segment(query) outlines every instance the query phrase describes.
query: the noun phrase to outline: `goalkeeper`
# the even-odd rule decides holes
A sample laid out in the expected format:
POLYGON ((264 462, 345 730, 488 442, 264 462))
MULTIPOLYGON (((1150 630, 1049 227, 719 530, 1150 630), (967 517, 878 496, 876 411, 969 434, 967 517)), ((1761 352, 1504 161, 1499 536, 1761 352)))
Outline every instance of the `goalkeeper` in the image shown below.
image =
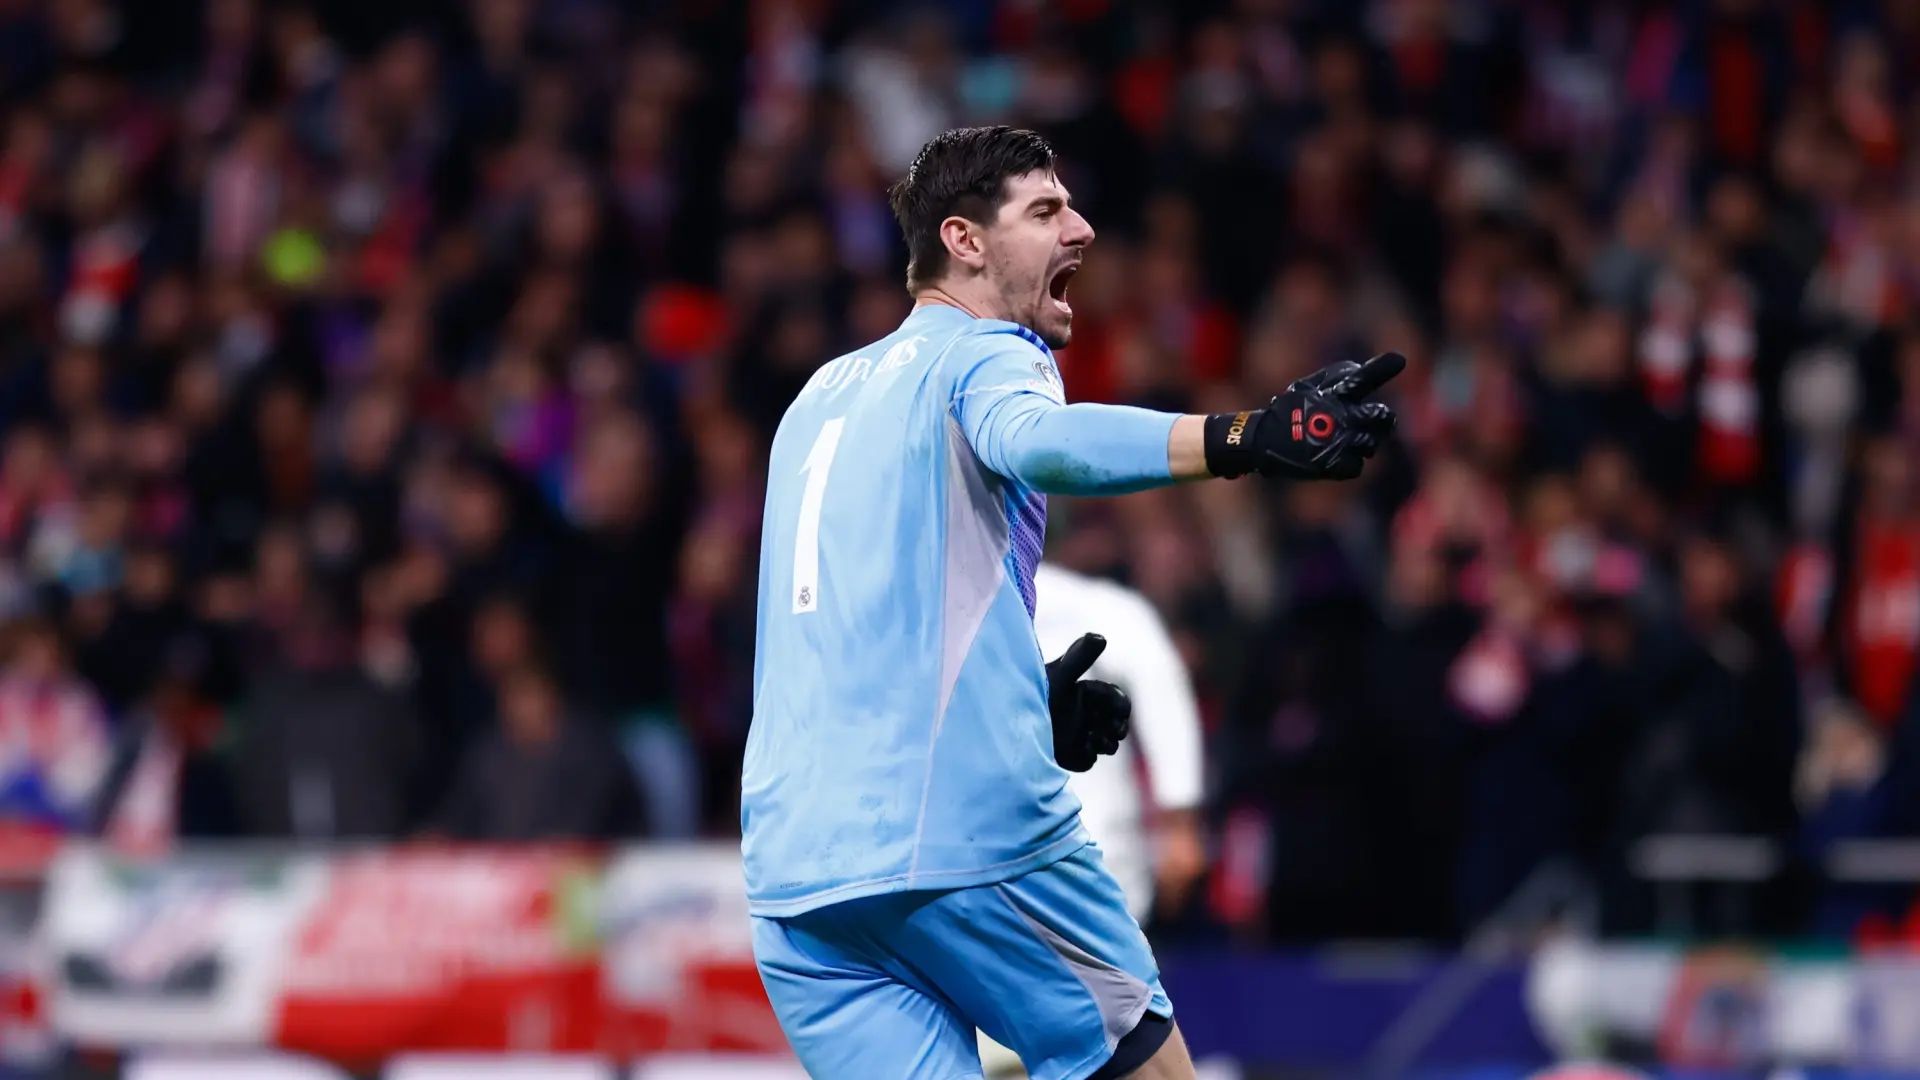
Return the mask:
POLYGON ((895 334, 823 365, 791 404, 772 443, 762 536, 753 719, 742 776, 743 850, 757 964, 785 1034, 813 1076, 945 1080, 980 1077, 975 1028, 1015 1051, 1036 1080, 1194 1075, 1147 942, 1083 827, 1065 776, 1115 749, 1127 733, 1128 707, 1117 689, 1081 678, 1100 646, 1087 639, 1047 666, 1033 633, 1034 587, 1049 494, 1112 495, 1204 477, 1354 478, 1394 427, 1391 409, 1366 399, 1404 365, 1396 354, 1339 364, 1295 383, 1264 406, 1213 416, 1181 416, 1127 407, 1066 403, 1052 353, 1071 338, 1070 283, 1095 235, 1055 173, 1052 150, 1033 132, 975 127, 931 140, 891 196, 907 242, 914 308, 895 334))

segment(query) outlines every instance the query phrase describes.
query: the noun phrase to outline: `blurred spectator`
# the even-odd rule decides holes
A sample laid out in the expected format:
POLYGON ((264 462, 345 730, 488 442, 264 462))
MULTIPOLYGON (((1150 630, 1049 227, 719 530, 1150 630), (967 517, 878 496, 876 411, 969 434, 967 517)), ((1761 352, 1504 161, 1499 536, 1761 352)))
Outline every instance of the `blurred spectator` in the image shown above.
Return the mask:
POLYGON ((304 839, 398 837, 408 827, 407 788, 415 756, 421 752, 416 722, 407 696, 377 682, 355 657, 352 638, 322 600, 299 600, 274 629, 273 646, 233 715, 235 783, 243 825, 249 835, 304 839))
POLYGON ((568 714, 557 683, 539 667, 523 666, 506 673, 499 684, 499 724, 475 744, 463 759, 437 826, 455 838, 475 840, 610 839, 642 835, 645 822, 638 791, 610 741, 591 724, 568 714))
POLYGON ((1905 708, 1916 671, 1916 650, 1920 648, 1920 516, 1915 499, 1911 449, 1898 440, 1880 437, 1864 448, 1857 508, 1852 524, 1853 548, 1846 559, 1840 634, 1846 684, 1870 716, 1883 726, 1893 726, 1905 708))
POLYGON ((585 715, 618 728, 648 798, 652 824, 662 835, 684 837, 698 830, 698 766, 681 720, 673 713, 666 612, 677 565, 678 529, 654 434, 635 416, 625 411, 603 417, 583 433, 568 476, 565 511, 575 527, 560 553, 547 588, 554 654, 571 697, 585 715))
POLYGON ((118 849, 142 853, 163 851, 176 840, 239 836, 241 825, 228 764, 215 743, 223 731, 221 709, 209 699, 204 686, 208 660, 204 642, 180 637, 170 642, 149 692, 129 712, 116 741, 113 765, 100 786, 92 828, 118 849))
POLYGON ((111 735, 103 705, 95 693, 70 670, 65 646, 52 624, 31 619, 14 624, 6 641, 0 671, 0 747, 4 747, 4 761, 0 763, 0 813, 5 819, 63 831, 85 828, 89 803, 108 766, 111 754, 111 735))
POLYGON ((76 600, 78 668, 116 713, 131 708, 158 677, 169 648, 189 629, 190 619, 180 594, 176 561, 167 549, 145 544, 127 552, 119 597, 95 613, 91 600, 76 600))

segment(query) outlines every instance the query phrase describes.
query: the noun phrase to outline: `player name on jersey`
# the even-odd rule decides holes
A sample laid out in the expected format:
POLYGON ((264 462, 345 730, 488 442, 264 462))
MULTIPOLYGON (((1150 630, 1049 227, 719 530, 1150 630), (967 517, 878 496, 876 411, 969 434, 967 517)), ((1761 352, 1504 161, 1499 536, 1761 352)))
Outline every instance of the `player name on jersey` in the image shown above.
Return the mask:
POLYGON ((873 376, 894 371, 913 363, 918 359, 919 345, 926 340, 924 336, 916 336, 893 344, 882 356, 877 366, 869 356, 862 354, 852 354, 831 360, 819 368, 800 392, 802 396, 814 394, 831 394, 859 382, 863 383, 873 376))

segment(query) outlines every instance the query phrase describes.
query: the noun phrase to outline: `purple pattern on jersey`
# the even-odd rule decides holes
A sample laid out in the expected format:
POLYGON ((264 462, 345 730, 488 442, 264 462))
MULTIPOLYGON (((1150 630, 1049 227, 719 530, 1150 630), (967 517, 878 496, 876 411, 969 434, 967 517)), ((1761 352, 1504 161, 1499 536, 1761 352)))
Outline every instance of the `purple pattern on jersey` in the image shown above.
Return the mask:
POLYGON ((1042 492, 1016 489, 1008 494, 1008 514, 1010 525, 1009 554, 1015 581, 1029 616, 1034 616, 1036 599, 1034 577, 1044 547, 1047 499, 1042 492))

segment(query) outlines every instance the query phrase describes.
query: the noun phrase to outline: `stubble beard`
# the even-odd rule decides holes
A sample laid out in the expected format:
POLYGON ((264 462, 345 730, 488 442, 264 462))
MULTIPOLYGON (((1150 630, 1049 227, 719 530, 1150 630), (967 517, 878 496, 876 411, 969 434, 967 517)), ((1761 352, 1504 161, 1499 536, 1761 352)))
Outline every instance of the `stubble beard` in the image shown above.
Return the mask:
POLYGON ((1007 275, 1002 275, 1001 310, 1008 313, 1005 318, 1026 327, 1037 336, 1052 350, 1064 348, 1071 340, 1071 322, 1053 310, 1050 293, 1046 290, 1044 278, 1031 284, 1031 288, 1022 288, 1007 275))

